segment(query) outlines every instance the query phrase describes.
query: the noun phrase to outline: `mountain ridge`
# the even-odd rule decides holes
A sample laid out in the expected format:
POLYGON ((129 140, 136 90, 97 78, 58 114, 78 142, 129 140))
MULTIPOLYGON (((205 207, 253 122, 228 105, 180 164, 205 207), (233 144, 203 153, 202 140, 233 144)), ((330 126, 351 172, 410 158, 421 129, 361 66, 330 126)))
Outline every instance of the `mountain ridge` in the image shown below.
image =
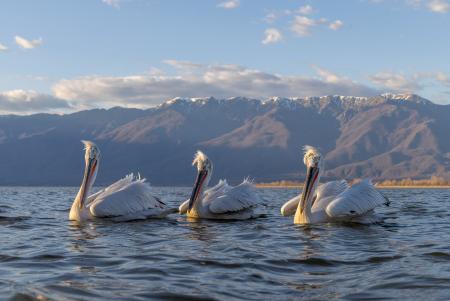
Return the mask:
POLYGON ((375 97, 331 96, 296 98, 284 98, 278 97, 262 100, 237 97, 225 99, 208 98, 174 98, 148 109, 115 108, 86 110, 65 115, 41 114, 23 116, 11 115, 0 116, 0 185, 77 185, 80 180, 83 167, 83 156, 79 139, 91 139, 98 143, 102 151, 102 160, 97 184, 106 184, 119 178, 132 171, 140 172, 156 185, 191 185, 194 171, 190 165, 193 154, 197 149, 203 149, 215 163, 215 179, 224 177, 236 182, 249 175, 257 181, 300 180, 305 169, 301 161, 301 148, 308 143, 321 148, 326 161, 325 179, 371 177, 377 179, 428 178, 432 175, 450 177, 450 143, 447 139, 450 127, 450 106, 436 104, 415 94, 383 94, 375 97))

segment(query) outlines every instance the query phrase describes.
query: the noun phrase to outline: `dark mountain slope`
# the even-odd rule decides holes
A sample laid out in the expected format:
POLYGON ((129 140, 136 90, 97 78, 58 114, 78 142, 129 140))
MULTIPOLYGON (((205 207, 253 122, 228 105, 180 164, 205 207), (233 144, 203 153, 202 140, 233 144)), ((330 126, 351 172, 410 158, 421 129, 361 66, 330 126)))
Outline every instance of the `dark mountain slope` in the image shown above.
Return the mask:
POLYGON ((157 107, 146 110, 115 108, 107 110, 90 110, 67 115, 38 114, 29 116, 0 116, 0 185, 77 185, 81 179, 83 166, 83 155, 80 139, 91 139, 97 142, 103 152, 98 180, 98 184, 106 184, 132 171, 139 171, 153 183, 159 185, 190 185, 195 173, 190 164, 195 150, 201 149, 208 153, 215 163, 215 178, 225 177, 235 182, 247 176, 259 181, 287 179, 299 180, 304 171, 301 155, 302 145, 309 144, 320 147, 326 158, 326 178, 348 178, 373 177, 377 179, 424 178, 434 175, 450 177, 450 106, 438 105, 415 95, 383 95, 370 98, 333 96, 289 99, 275 98, 264 101, 241 98, 222 100, 213 98, 197 99, 187 99, 179 98, 168 101, 157 107))

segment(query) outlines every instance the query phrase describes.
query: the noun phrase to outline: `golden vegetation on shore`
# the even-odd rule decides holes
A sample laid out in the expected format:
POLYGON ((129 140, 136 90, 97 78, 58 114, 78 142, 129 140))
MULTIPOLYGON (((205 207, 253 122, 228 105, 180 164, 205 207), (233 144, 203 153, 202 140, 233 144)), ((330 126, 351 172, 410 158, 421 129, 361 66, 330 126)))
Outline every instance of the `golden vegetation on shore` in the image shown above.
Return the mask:
MULTIPOLYGON (((374 181, 375 186, 382 188, 450 188, 450 181, 442 177, 433 176, 428 179, 409 179, 411 178, 396 180, 384 180, 378 182, 374 181)), ((280 181, 276 181, 267 183, 257 183, 256 186, 260 188, 299 188, 303 186, 303 182, 289 181, 284 180, 280 181)), ((351 184, 357 180, 349 182, 351 184)))
POLYGON ((266 183, 256 183, 255 185, 258 187, 265 188, 288 187, 302 187, 303 185, 304 184, 300 182, 281 180, 283 181, 277 181, 266 183))
POLYGON ((407 179, 395 180, 386 180, 376 183, 376 186, 381 187, 450 187, 450 180, 448 180, 444 178, 436 176, 433 176, 429 179, 424 179, 416 180, 408 178, 407 179))

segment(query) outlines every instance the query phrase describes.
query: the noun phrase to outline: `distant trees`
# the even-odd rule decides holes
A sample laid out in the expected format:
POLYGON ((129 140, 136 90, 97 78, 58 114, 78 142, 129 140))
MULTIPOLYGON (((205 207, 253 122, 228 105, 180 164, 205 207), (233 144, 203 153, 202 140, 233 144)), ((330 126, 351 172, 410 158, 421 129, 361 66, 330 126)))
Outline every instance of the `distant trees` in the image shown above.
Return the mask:
POLYGON ((450 186, 450 181, 442 177, 434 176, 432 176, 428 179, 422 179, 418 180, 407 178, 408 179, 394 180, 386 180, 376 183, 376 186, 380 187, 393 186, 446 186, 450 186))
MULTIPOLYGON (((440 177, 436 176, 432 176, 428 179, 413 179, 409 178, 396 180, 385 180, 377 182, 374 181, 374 184, 378 187, 420 187, 443 186, 450 186, 450 180, 440 177)), ((281 180, 267 183, 259 183, 255 186, 262 187, 299 187, 303 186, 303 183, 294 181, 281 180)), ((355 180, 349 181, 349 184, 353 184, 361 180, 357 179, 355 180)))
POLYGON ((277 181, 266 183, 259 183, 255 185, 258 187, 298 187, 303 186, 303 183, 299 182, 282 180, 283 181, 277 181))

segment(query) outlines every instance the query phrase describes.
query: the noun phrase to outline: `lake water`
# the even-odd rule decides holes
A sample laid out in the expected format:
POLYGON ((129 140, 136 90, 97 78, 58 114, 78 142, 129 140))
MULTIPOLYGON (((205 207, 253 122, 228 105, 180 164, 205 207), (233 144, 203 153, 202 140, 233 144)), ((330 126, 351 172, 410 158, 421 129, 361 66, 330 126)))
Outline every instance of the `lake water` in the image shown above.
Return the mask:
MULTIPOLYGON (((78 188, 15 188, 0 188, 0 300, 228 300, 449 300, 450 293, 450 190, 384 190, 392 202, 390 207, 380 208, 379 213, 386 218, 384 223, 366 226, 328 224, 309 226, 293 226, 292 219, 280 216, 279 209, 283 202, 298 192, 292 189, 264 189, 258 190, 266 204, 267 217, 248 221, 230 222, 203 221, 195 222, 187 221, 184 216, 173 215, 166 219, 121 223, 101 221, 90 222, 81 227, 67 220, 69 207, 78 188)), ((171 205, 176 206, 189 195, 190 188, 155 188, 155 192, 171 205)))

